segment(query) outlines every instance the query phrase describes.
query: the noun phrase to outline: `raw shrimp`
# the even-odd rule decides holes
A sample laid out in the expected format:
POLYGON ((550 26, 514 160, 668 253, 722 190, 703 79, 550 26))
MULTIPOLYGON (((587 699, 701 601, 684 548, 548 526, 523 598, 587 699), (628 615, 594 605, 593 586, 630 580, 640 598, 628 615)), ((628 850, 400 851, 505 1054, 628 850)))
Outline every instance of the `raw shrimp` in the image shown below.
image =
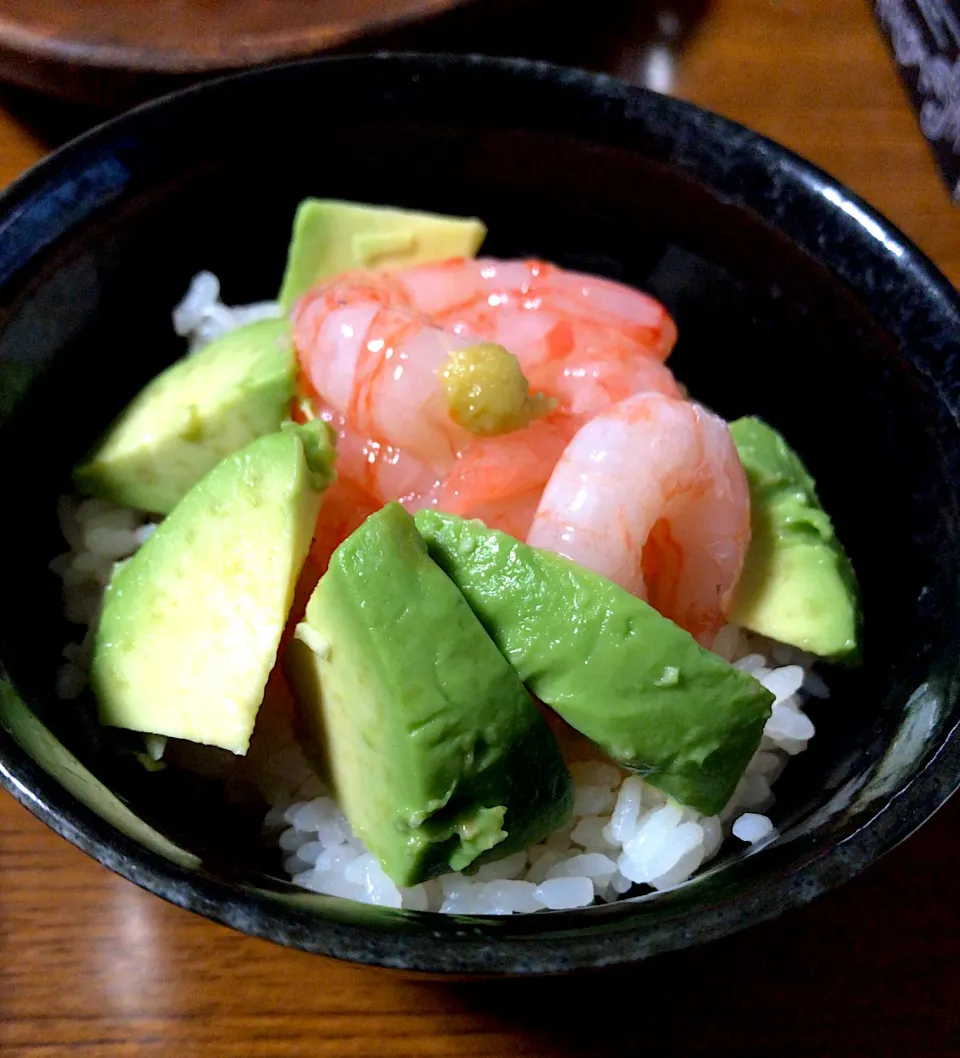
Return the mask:
POLYGON ((322 504, 310 550, 310 558, 321 574, 326 570, 333 552, 366 518, 382 506, 382 502, 374 498, 352 479, 339 474, 336 480, 323 494, 322 504))
POLYGON ((475 260, 457 258, 434 264, 415 266, 392 275, 409 299, 437 325, 454 334, 475 336, 502 344, 517 357, 533 391, 542 391, 559 400, 561 409, 584 422, 636 392, 651 390, 674 396, 682 395, 672 374, 663 363, 676 341, 676 326, 662 305, 651 297, 613 281, 568 271, 542 261, 503 261, 487 258, 475 260))
POLYGON ((648 355, 665 361, 676 339, 676 329, 662 305, 651 297, 615 281, 565 270, 541 260, 455 259, 412 267, 392 274, 416 306, 438 324, 458 333, 482 333, 487 336, 505 307, 520 309, 530 316, 541 314, 555 322, 573 325, 581 323, 622 334, 648 355))
POLYGON ((294 338, 302 370, 339 435, 338 473, 381 502, 398 497, 410 509, 433 504, 524 536, 558 457, 579 426, 633 393, 650 390, 680 397, 679 387, 662 361, 675 341, 676 329, 662 306, 645 295, 608 280, 571 273, 540 261, 454 260, 383 273, 350 272, 309 292, 293 310, 294 338), (450 352, 478 339, 498 341, 516 355, 533 390, 556 398, 559 407, 549 418, 501 437, 476 438, 451 419, 437 375, 450 352))
POLYGON ((750 501, 745 475, 726 423, 701 405, 643 392, 624 401, 582 427, 565 450, 547 483, 528 536, 529 543, 561 554, 609 578, 653 605, 708 646, 730 612, 750 537, 750 501))
POLYGON ((399 499, 408 505, 417 504, 422 497, 434 495, 443 478, 440 472, 399 447, 358 432, 350 425, 346 417, 332 408, 321 398, 313 398, 314 410, 337 431, 337 477, 351 481, 369 497, 380 500, 380 504, 393 499, 399 499))
POLYGON ((670 371, 662 363, 674 344, 677 329, 663 307, 649 296, 611 281, 566 271, 543 262, 456 259, 384 273, 351 272, 308 293, 293 310, 294 338, 303 370, 318 393, 362 436, 375 436, 442 470, 471 439, 450 418, 435 377, 450 352, 469 341, 488 340, 502 344, 517 357, 532 389, 558 399, 561 411, 585 421, 636 392, 651 390, 678 397, 681 393, 670 371))
POLYGON ((520 539, 525 539, 545 484, 568 442, 576 431, 576 424, 568 416, 554 415, 536 422, 521 430, 495 437, 479 439, 460 456, 438 490, 436 505, 442 510, 469 518, 478 518, 488 525, 502 530, 520 539))
MULTIPOLYGON (((450 468, 459 450, 471 441, 471 435, 451 419, 437 375, 451 351, 463 345, 463 338, 444 332, 415 310, 390 274, 350 273, 308 293, 296 304, 292 316, 294 340, 302 370, 317 393, 344 418, 345 424, 357 438, 372 438, 397 450, 395 463, 401 452, 419 463, 413 475, 423 487, 419 472, 424 465, 441 474, 450 468)), ((410 490, 412 479, 400 493, 410 490)))

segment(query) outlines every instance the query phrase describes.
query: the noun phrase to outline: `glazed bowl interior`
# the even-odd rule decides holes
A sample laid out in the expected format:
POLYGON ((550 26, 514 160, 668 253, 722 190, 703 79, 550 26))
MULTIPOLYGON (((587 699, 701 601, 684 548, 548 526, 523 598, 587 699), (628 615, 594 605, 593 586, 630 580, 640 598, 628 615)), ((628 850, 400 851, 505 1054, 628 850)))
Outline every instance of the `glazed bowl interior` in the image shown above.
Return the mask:
POLYGON ((234 78, 144 109, 66 150, 9 192, 0 217, 0 448, 6 496, 0 527, 0 656, 7 675, 0 741, 0 778, 44 820, 113 868, 174 901, 250 932, 343 958, 433 972, 547 972, 622 962, 703 940, 767 917, 855 873, 922 822, 956 786, 957 533, 958 437, 950 363, 960 322, 954 291, 903 237, 827 177, 750 133, 701 111, 603 79, 524 63, 406 56, 306 63, 234 78), (170 310, 200 268, 220 275, 228 304, 271 298, 278 290, 294 207, 309 194, 483 217, 490 230, 484 254, 538 257, 628 282, 660 298, 676 318, 680 339, 670 365, 691 394, 727 418, 758 413, 783 432, 806 461, 859 574, 865 615, 865 665, 828 671, 831 698, 810 708, 818 735, 777 784, 775 841, 751 852, 728 852, 698 878, 670 892, 580 911, 511 919, 468 919, 375 909, 299 892, 283 881, 278 856, 261 847, 256 816, 226 801, 214 783, 171 770, 149 775, 91 720, 90 702, 58 703, 52 690, 62 648, 77 632, 60 618, 59 583, 46 567, 63 548, 55 512, 72 464, 137 389, 184 350, 170 327, 170 310))

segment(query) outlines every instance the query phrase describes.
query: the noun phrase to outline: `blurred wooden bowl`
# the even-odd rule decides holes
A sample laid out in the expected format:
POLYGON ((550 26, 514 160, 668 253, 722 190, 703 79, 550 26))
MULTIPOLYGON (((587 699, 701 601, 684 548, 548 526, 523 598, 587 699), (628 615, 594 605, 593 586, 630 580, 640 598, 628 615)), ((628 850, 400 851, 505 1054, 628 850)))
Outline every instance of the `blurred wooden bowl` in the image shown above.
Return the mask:
POLYGON ((214 74, 310 55, 434 17, 473 0, 205 0, 5 0, 0 11, 0 79, 63 99, 114 110, 214 74))

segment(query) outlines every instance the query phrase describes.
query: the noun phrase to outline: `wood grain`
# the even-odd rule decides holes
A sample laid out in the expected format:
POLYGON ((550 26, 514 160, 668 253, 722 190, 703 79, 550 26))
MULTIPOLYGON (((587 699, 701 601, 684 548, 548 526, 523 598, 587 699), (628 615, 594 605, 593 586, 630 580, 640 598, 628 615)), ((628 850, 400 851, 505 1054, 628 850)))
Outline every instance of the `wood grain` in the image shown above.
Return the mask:
MULTIPOLYGON (((67 1052, 109 1058, 131 1055, 280 1056, 587 1056, 642 1053, 670 1055, 955 1055, 960 1053, 960 908, 954 885, 960 802, 953 801, 913 838, 857 880, 781 920, 698 950, 666 957, 633 971, 575 981, 489 983, 475 986, 430 984, 344 966, 244 937, 170 906, 111 874, 51 833, 6 795, 0 795, 0 1052, 32 1058, 67 1052)), ((849 0, 721 0, 679 7, 699 16, 683 33, 673 72, 674 91, 772 135, 834 173, 888 215, 956 281, 960 281, 960 212, 950 204, 865 3, 849 0)), ((643 79, 649 75, 650 33, 630 36, 627 17, 584 33, 577 50, 565 42, 529 48, 643 79)), ((4 108, 0 95, 0 181, 5 182, 42 155, 47 144, 22 120, 29 107, 4 108)))
POLYGON ((0 800, 0 1052, 39 1057, 57 1049, 104 1057, 174 1053, 255 1058, 284 1055, 339 1056, 589 1056, 647 1052, 654 1040, 657 1054, 700 1055, 955 1055, 960 1047, 960 911, 952 884, 960 802, 953 802, 906 845, 849 885, 777 921, 701 949, 663 958, 633 971, 576 980, 444 985, 348 967, 245 937, 163 903, 102 868, 49 832, 7 796, 0 800), (589 1022, 595 1014, 604 1022, 598 1034, 589 1022))

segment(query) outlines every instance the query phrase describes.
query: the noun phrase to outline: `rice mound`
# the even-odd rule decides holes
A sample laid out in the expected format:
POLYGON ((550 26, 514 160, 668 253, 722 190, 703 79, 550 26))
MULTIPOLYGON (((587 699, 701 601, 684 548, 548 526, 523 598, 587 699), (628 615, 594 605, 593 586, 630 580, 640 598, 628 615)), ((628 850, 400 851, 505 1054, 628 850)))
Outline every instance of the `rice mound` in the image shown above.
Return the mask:
MULTIPOLYGON (((296 744, 289 719, 262 709, 244 766, 244 778, 255 785, 271 807, 264 821, 264 838, 282 849, 284 869, 293 883, 305 889, 370 904, 444 913, 497 915, 577 908, 618 899, 641 889, 664 890, 683 883, 713 858, 729 838, 756 845, 775 838, 774 822, 765 814, 774 802, 772 787, 790 759, 805 750, 815 728, 803 708, 809 697, 828 697, 828 689, 813 670, 813 656, 727 625, 712 643, 713 651, 759 680, 776 698, 759 747, 727 805, 719 815, 707 817, 677 803, 640 778, 603 759, 577 735, 562 746, 576 787, 572 820, 530 848, 481 867, 473 874, 451 873, 409 888, 396 887, 361 841, 296 744)), ((135 552, 157 525, 144 514, 96 499, 62 498, 58 513, 69 551, 53 560, 50 567, 63 581, 64 615, 85 633, 63 648, 64 662, 56 677, 56 694, 65 701, 83 694, 102 597, 116 566, 135 552)), ((279 306, 270 302, 230 309, 219 301, 219 281, 210 273, 198 273, 174 314, 174 327, 194 351, 222 333, 253 320, 279 316, 279 306)), ((148 755, 159 755, 147 739, 148 755)))
POLYGON ((452 873, 410 888, 395 887, 326 791, 308 799, 278 799, 265 819, 265 828, 285 853, 284 867, 294 883, 308 890, 385 906, 463 914, 505 914, 576 908, 618 899, 641 885, 660 891, 681 884, 715 856, 729 836, 753 844, 774 839, 774 824, 764 813, 773 803, 772 786, 790 759, 805 749, 815 730, 802 707, 809 696, 824 697, 827 689, 811 670, 812 658, 790 647, 763 641, 732 625, 722 630, 712 649, 761 681, 776 697, 760 746, 722 813, 708 817, 684 807, 641 779, 606 760, 567 758, 575 786, 573 818, 544 841, 478 869, 475 874, 452 873))
MULTIPOLYGON (((244 778, 255 785, 271 807, 264 821, 264 837, 284 851, 284 870, 303 889, 379 905, 460 914, 505 914, 575 908, 615 900, 642 885, 660 891, 682 883, 715 856, 728 837, 755 844, 772 840, 776 832, 766 812, 774 801, 771 787, 791 757, 805 750, 815 730, 803 707, 809 697, 825 697, 828 691, 812 668, 812 656, 758 637, 730 624, 718 634, 712 650, 756 678, 776 697, 759 747, 726 808, 717 816, 706 817, 671 800, 644 780, 591 753, 577 736, 561 741, 575 784, 573 819, 541 843, 478 869, 473 876, 455 872, 410 888, 397 888, 361 841, 298 747, 288 718, 267 714, 258 723, 244 767, 244 778)), ((64 662, 56 677, 56 694, 66 701, 83 693, 101 599, 115 567, 136 551, 156 526, 145 515, 101 501, 63 497, 59 510, 61 527, 71 549, 51 562, 51 569, 63 579, 64 616, 86 631, 63 649, 64 662)))

